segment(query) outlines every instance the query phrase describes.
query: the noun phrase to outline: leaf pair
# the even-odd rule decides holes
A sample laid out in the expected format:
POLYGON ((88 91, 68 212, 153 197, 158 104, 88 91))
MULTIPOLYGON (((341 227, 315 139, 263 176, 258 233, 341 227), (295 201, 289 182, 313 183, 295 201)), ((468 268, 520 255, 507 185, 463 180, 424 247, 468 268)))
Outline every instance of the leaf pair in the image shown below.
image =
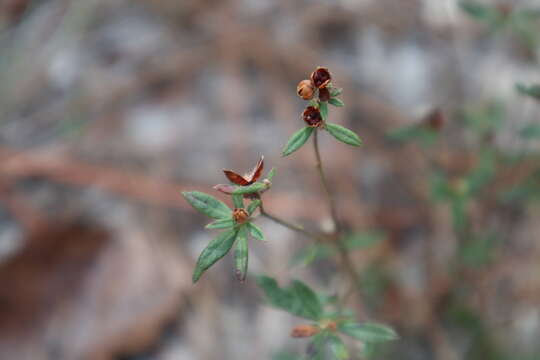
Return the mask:
MULTIPOLYGON (((324 130, 326 130, 339 141, 352 146, 359 146, 363 143, 356 133, 340 125, 326 122, 324 130)), ((304 145, 316 129, 315 127, 306 126, 295 133, 290 137, 282 153, 282 156, 287 156, 296 151, 304 145)))

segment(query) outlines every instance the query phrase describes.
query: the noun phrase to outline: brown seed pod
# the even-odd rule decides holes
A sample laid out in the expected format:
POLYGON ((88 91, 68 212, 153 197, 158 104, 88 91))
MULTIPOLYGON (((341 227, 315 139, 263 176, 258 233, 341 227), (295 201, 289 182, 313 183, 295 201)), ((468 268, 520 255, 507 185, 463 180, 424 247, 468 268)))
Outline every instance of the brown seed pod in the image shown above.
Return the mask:
POLYGON ((322 117, 318 108, 313 106, 308 106, 304 111, 302 115, 303 120, 305 121, 308 126, 313 127, 318 127, 323 123, 322 118, 322 117))
POLYGON ((241 208, 235 208, 233 211, 233 219, 234 219, 236 223, 241 224, 245 223, 249 217, 249 215, 245 209, 241 208))
POLYGON ((303 338, 310 337, 318 333, 320 330, 317 326, 311 325, 299 325, 292 329, 290 336, 296 338, 303 338))
POLYGON ((311 74, 311 80, 314 86, 320 89, 325 87, 330 83, 331 79, 331 75, 328 69, 324 67, 317 67, 315 71, 311 74))
POLYGON ((308 100, 312 99, 314 95, 315 89, 311 81, 306 79, 299 82, 297 86, 297 93, 302 99, 307 100, 308 100))
POLYGON ((319 100, 322 101, 327 101, 331 98, 330 93, 330 91, 325 87, 319 89, 319 100))

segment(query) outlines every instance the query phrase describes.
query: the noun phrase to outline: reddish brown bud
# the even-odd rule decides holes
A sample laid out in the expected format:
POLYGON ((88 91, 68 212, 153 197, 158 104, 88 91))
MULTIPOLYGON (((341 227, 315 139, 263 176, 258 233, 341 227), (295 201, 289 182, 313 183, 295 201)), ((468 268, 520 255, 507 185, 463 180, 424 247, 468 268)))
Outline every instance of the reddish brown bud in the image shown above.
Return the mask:
POLYGON ((304 111, 302 115, 303 120, 305 121, 308 126, 313 127, 319 127, 322 123, 322 117, 320 113, 319 109, 313 106, 308 106, 304 111))
POLYGON ((319 100, 322 101, 327 101, 329 100, 331 96, 330 95, 330 91, 325 87, 319 89, 319 100))
POLYGON ((292 329, 290 336, 296 338, 301 338, 310 337, 318 333, 320 330, 317 326, 311 325, 299 325, 292 329))
POLYGON ((301 98, 305 100, 309 100, 313 98, 315 89, 311 81, 309 80, 301 80, 297 86, 297 93, 301 98))
POLYGON ((233 210, 233 219, 234 219, 236 223, 241 224, 245 223, 249 217, 249 215, 245 209, 241 208, 237 208, 233 210))
POLYGON ((318 89, 325 87, 330 83, 331 79, 331 75, 328 69, 323 67, 317 67, 317 68, 311 75, 311 80, 315 87, 320 88, 318 89))
POLYGON ((445 117, 443 113, 440 109, 436 109, 432 111, 424 118, 424 124, 429 128, 435 131, 439 131, 444 125, 445 121, 445 117))

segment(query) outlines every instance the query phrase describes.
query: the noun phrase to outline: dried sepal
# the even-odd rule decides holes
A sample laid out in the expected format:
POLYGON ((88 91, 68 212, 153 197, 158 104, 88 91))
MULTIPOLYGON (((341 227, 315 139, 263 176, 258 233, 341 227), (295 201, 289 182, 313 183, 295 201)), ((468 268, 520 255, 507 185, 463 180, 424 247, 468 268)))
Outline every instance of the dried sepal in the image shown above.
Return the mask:
POLYGON ((310 337, 320 332, 320 328, 318 326, 314 325, 298 325, 292 329, 290 336, 296 338, 305 338, 310 337))
POLYGON ((223 170, 227 178, 233 183, 237 185, 244 186, 250 185, 257 181, 261 175, 264 167, 264 156, 262 156, 258 162, 252 170, 244 175, 243 176, 231 170, 223 170))

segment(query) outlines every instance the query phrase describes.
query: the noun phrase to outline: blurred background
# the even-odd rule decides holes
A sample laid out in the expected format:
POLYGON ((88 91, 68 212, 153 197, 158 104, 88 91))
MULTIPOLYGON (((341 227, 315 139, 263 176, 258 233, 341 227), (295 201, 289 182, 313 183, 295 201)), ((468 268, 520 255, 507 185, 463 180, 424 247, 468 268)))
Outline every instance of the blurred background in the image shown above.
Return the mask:
MULTIPOLYGON (((192 210, 179 192, 199 189, 229 202, 210 187, 225 182, 221 168, 245 172, 264 154, 267 168, 277 168, 272 190, 264 195, 267 210, 315 229, 327 229, 331 223, 309 145, 284 160, 279 154, 289 135, 304 125, 299 116, 306 104, 295 94, 296 84, 320 64, 329 67, 347 107, 331 109, 330 120, 357 131, 365 142, 360 149, 345 146, 323 133, 321 137, 322 156, 337 197, 340 212, 356 242, 350 251, 362 279, 362 293, 351 298, 348 305, 357 312, 359 321, 373 319, 392 325, 402 338, 372 353, 371 359, 451 360, 540 359, 540 160, 539 89, 540 7, 538 0, 460 2, 453 0, 183 0, 0 0, 0 359, 76 359, 155 360, 214 359, 301 359, 307 340, 290 339, 290 329, 303 321, 264 305, 253 279, 237 284, 230 256, 213 266, 195 286, 190 280, 196 256, 217 232, 203 229, 208 219, 192 210)), ((258 220, 269 242, 251 242, 250 273, 274 276, 283 284, 297 277, 328 296, 342 291, 344 283, 335 259, 300 236, 265 219, 258 220)))

